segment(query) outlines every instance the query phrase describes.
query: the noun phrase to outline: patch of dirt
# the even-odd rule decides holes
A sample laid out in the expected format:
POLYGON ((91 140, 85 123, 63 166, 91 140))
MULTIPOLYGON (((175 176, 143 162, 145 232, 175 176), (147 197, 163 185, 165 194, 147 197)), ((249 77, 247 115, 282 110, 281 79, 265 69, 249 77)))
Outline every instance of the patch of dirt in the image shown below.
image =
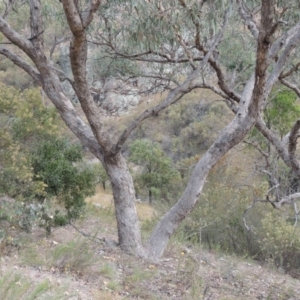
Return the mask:
MULTIPOLYGON (((96 193, 94 196, 86 198, 87 203, 92 203, 99 207, 108 208, 114 209, 113 196, 109 191, 105 190, 100 186, 96 186, 96 193)), ((154 208, 145 203, 143 203, 137 202, 136 205, 138 216, 141 222, 142 221, 149 220, 155 216, 156 212, 154 208)))

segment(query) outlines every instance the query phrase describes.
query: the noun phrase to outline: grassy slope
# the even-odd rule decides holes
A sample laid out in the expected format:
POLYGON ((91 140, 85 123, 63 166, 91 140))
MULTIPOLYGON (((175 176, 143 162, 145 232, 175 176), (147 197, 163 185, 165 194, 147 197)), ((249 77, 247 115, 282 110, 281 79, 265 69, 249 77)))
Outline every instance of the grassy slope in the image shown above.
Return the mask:
MULTIPOLYGON (((154 265, 123 253, 116 246, 117 236, 111 194, 98 188, 96 195, 88 200, 101 205, 90 205, 86 216, 75 224, 83 234, 89 233, 90 237, 84 237, 75 228, 70 226, 55 229, 51 237, 46 239, 42 229, 36 229, 32 235, 23 234, 20 236, 11 228, 12 241, 1 247, 1 270, 0 293, 3 299, 15 300, 24 299, 142 299, 228 299, 300 299, 300 288, 298 280, 277 270, 273 270, 249 260, 226 256, 220 253, 212 253, 200 248, 190 248, 174 239, 170 243, 165 256, 159 264, 154 265), (22 286, 25 292, 21 295, 14 294, 22 286), (36 290, 41 291, 35 296, 36 290)), ((149 137, 161 143, 170 136, 168 122, 163 121, 169 112, 162 112, 153 123, 150 119, 134 134, 132 138, 149 137)), ((145 101, 131 114, 107 120, 108 127, 114 125, 116 131, 120 132, 133 116, 149 105, 145 101)), ((147 234, 153 223, 149 220, 156 211, 147 205, 136 203, 140 219, 144 222, 144 235, 147 234)), ((230 163, 247 167, 250 158, 249 153, 245 156, 238 148, 230 153, 230 163)), ((204 91, 191 95, 186 101, 196 104, 200 99, 205 101, 213 95, 204 91)), ((247 168, 239 171, 240 181, 250 180, 247 168)), ((149 104, 153 105, 159 101, 158 96, 149 104)), ((225 111, 224 124, 229 118, 229 114, 225 111)))
POLYGON ((1 258, 1 277, 4 282, 0 287, 0 294, 4 296, 4 291, 13 291, 21 286, 23 279, 30 283, 28 290, 32 292, 37 287, 47 282, 49 286, 48 294, 41 294, 35 298, 30 298, 30 293, 15 297, 10 296, 2 299, 16 300, 27 299, 100 299, 208 299, 222 300, 259 299, 300 299, 300 286, 298 280, 279 271, 274 270, 250 260, 226 256, 220 253, 211 253, 201 248, 189 248, 175 240, 171 241, 165 255, 159 264, 152 264, 123 253, 115 245, 116 240, 115 223, 113 212, 110 208, 100 208, 90 205, 84 218, 76 223, 82 232, 91 234, 90 238, 84 237, 71 226, 56 229, 50 238, 46 239, 43 232, 39 229, 35 230, 32 235, 22 235, 22 246, 19 250, 11 245, 7 245, 1 252, 5 254, 1 258), (17 283, 4 278, 12 278, 16 273, 21 275, 17 283))

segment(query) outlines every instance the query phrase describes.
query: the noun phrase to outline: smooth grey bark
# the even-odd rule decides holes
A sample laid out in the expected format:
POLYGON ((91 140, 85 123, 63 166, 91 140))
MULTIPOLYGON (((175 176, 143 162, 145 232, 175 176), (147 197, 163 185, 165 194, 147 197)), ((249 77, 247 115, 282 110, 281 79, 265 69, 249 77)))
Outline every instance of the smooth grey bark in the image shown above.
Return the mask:
MULTIPOLYGON (((156 227, 148 242, 148 249, 150 257, 156 258, 161 256, 165 248, 170 237, 182 221, 194 207, 200 195, 207 176, 212 167, 219 161, 219 159, 244 138, 247 133, 256 121, 256 118, 258 114, 258 106, 253 107, 253 102, 252 95, 254 84, 254 74, 249 80, 246 86, 241 100, 244 102, 234 120, 229 124, 211 147, 199 161, 193 171, 186 188, 183 194, 176 204, 167 212, 159 222, 156 227)), ((257 99, 258 104, 261 99, 257 99)))
POLYGON ((135 203, 135 191, 131 175, 127 167, 127 163, 122 155, 119 153, 114 157, 114 161, 106 161, 104 165, 110 178, 113 193, 117 223, 118 231, 118 238, 121 248, 143 257, 147 256, 144 248, 142 244, 140 228, 135 203))

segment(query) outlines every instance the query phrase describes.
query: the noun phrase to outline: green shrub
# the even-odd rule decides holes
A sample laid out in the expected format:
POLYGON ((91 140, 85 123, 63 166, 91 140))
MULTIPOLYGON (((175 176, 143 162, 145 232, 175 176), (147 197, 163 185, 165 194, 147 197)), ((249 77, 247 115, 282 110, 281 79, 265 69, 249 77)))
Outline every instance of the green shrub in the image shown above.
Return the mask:
POLYGON ((279 211, 275 211, 275 210, 266 214, 262 221, 262 229, 258 233, 258 237, 260 241, 260 245, 262 252, 264 258, 269 261, 274 262, 278 266, 282 267, 286 269, 295 268, 300 268, 300 242, 299 238, 300 234, 300 228, 297 226, 295 226, 286 220, 284 216, 279 211))

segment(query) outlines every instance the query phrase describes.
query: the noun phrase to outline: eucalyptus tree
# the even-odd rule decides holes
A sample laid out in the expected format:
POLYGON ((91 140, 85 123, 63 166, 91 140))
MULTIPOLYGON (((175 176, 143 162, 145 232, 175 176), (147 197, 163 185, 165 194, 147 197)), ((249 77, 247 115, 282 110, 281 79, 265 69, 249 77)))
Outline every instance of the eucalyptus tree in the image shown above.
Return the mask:
MULTIPOLYGON (((300 23, 291 15, 299 10, 297 2, 269 0, 259 1, 191 1, 180 0, 118 1, 108 0, 103 3, 99 0, 80 1, 76 0, 64 0, 55 4, 62 19, 63 32, 70 36, 70 62, 72 70, 71 78, 62 73, 52 61, 54 46, 50 50, 45 46, 44 39, 50 29, 45 19, 49 18, 47 1, 33 0, 26 1, 3 1, 0 22, 0 30, 6 39, 0 47, 0 53, 5 56, 30 75, 43 90, 56 107, 64 121, 78 138, 102 163, 110 179, 114 198, 120 246, 124 249, 145 257, 156 259, 162 255, 170 237, 181 222, 194 207, 199 198, 206 178, 211 169, 232 147, 241 142, 254 124, 264 131, 264 125, 260 119, 260 115, 274 85, 281 82, 294 88, 286 79, 299 68, 292 65, 297 54, 295 50, 300 41, 300 23), (200 158, 191 175, 185 190, 174 206, 161 218, 147 242, 143 246, 135 205, 135 194, 133 182, 121 149, 128 137, 144 119, 150 118, 177 101, 196 88, 207 88, 221 96, 235 113, 235 117, 223 130, 205 154, 200 158), (86 73, 87 51, 89 41, 99 48, 112 58, 123 58, 139 63, 143 71, 130 76, 143 76, 152 80, 155 90, 163 89, 168 91, 166 97, 156 106, 149 108, 134 119, 120 135, 112 135, 103 121, 104 112, 94 103, 86 73), (87 120, 82 119, 63 90, 61 80, 68 80, 72 86, 87 120), (228 47, 222 47, 222 40, 229 45, 236 43, 243 46, 227 66, 228 47), (16 29, 19 4, 30 7, 22 10, 23 32, 16 29), (251 53, 245 62, 244 51, 251 53), (227 77, 227 72, 231 74, 232 80, 227 77)), ((300 123, 299 121, 290 136, 290 144, 295 144, 300 123)), ((293 165, 294 148, 291 147, 290 156, 282 150, 282 155, 293 165)))

